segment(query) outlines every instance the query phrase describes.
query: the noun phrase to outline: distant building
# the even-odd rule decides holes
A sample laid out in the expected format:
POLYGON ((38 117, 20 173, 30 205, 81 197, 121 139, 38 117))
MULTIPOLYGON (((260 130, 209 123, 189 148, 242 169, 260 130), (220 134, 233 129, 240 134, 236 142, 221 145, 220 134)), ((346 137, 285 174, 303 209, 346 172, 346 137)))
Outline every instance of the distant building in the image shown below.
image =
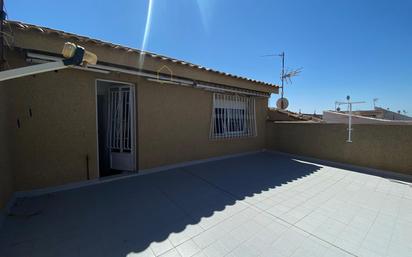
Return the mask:
MULTIPOLYGON (((394 125, 412 125, 412 118, 398 113, 393 112, 380 108, 376 107, 375 110, 370 110, 352 111, 352 124, 371 124, 394 125)), ((326 123, 348 123, 349 115, 347 111, 343 112, 335 111, 323 111, 323 121, 326 123)))
POLYGON ((395 112, 378 107, 374 107, 376 108, 373 110, 367 110, 353 111, 353 114, 361 116, 375 118, 389 120, 412 120, 412 117, 396 112, 395 112))

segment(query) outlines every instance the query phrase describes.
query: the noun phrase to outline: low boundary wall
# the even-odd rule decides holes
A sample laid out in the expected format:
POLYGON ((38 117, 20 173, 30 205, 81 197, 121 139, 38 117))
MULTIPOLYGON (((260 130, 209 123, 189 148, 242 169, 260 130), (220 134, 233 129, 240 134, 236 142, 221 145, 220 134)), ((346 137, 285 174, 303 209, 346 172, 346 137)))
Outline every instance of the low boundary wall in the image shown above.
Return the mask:
POLYGON ((348 134, 346 124, 305 123, 303 122, 267 122, 266 137, 267 149, 337 162, 396 172, 409 175, 412 175, 412 126, 402 125, 353 125, 352 143, 346 142, 348 134))

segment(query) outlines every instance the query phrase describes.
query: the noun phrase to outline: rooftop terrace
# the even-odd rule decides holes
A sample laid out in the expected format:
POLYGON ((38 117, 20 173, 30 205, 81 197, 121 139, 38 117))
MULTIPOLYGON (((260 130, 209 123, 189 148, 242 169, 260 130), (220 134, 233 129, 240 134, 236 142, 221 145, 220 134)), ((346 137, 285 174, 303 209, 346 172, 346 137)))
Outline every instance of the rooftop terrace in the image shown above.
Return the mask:
POLYGON ((137 176, 32 198, 19 199, 13 210, 14 216, 9 216, 0 230, 0 256, 197 256, 354 256, 410 256, 412 232, 412 186, 408 183, 352 170, 327 166, 317 163, 306 162, 295 158, 266 152, 195 165, 142 176, 137 176))

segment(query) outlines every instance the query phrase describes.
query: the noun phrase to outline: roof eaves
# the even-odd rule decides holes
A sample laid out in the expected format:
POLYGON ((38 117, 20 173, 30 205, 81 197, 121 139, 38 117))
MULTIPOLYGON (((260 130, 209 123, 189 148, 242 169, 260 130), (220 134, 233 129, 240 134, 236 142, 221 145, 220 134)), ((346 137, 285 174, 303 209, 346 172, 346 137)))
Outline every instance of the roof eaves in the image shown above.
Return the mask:
POLYGON ((75 39, 80 42, 86 42, 95 44, 103 46, 107 46, 116 49, 123 50, 129 52, 135 52, 142 55, 147 55, 153 58, 157 58, 165 61, 169 61, 193 68, 195 68, 234 78, 248 81, 266 86, 279 88, 278 85, 249 78, 228 73, 208 68, 185 61, 153 53, 119 45, 107 42, 100 40, 78 35, 71 33, 63 31, 35 25, 20 22, 16 21, 7 20, 5 24, 15 25, 18 29, 23 30, 32 30, 37 31, 43 34, 55 34, 61 37, 69 39, 71 38, 75 39))

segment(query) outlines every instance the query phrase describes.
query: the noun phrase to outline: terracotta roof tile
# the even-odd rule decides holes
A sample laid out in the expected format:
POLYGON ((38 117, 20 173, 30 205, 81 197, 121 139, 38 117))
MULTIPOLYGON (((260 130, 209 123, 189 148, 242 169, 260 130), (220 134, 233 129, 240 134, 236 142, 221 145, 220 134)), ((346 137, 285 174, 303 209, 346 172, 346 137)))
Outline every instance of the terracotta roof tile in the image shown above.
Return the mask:
POLYGON ((134 52, 138 53, 142 55, 148 55, 153 58, 157 58, 179 64, 215 73, 224 75, 230 77, 244 80, 255 83, 261 84, 266 86, 279 87, 274 84, 256 80, 250 78, 239 76, 224 72, 219 71, 201 66, 188 62, 157 54, 148 52, 119 45, 99 40, 62 31, 44 27, 24 23, 16 21, 7 20, 6 23, 12 25, 21 30, 35 30, 41 33, 46 34, 56 34, 61 37, 66 38, 73 38, 81 42, 85 42, 111 47, 115 49, 120 49, 129 52, 134 52))

